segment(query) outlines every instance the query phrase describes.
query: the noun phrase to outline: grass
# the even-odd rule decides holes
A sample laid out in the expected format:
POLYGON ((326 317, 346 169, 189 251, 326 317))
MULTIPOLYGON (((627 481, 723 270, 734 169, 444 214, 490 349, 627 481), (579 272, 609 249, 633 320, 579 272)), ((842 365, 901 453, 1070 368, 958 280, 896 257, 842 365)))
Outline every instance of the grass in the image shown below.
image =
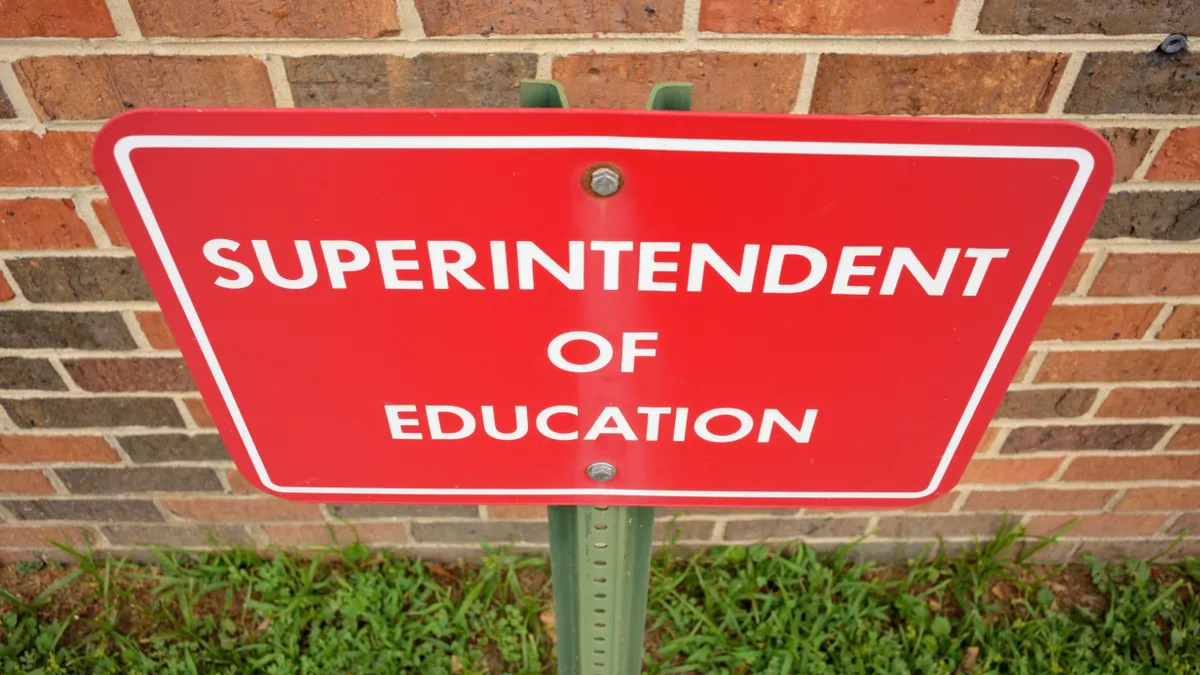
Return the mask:
MULTIPOLYGON (((690 557, 661 554, 654 559, 649 604, 646 673, 808 674, 813 673, 1157 673, 1174 675, 1200 672, 1200 559, 1166 567, 1135 559, 1112 564, 1091 559, 1083 566, 1037 566, 1014 554, 1022 532, 1009 528, 968 555, 890 566, 854 563, 846 551, 824 558, 805 546, 786 553, 760 546, 720 548, 690 557)), ((139 564, 75 552, 75 565, 22 563, 0 567, 0 673, 345 673, 390 672, 447 674, 554 672, 547 561, 494 551, 479 565, 445 565, 374 553, 355 543, 321 558, 285 553, 268 556, 242 549, 200 554, 154 549, 155 564, 139 564)))

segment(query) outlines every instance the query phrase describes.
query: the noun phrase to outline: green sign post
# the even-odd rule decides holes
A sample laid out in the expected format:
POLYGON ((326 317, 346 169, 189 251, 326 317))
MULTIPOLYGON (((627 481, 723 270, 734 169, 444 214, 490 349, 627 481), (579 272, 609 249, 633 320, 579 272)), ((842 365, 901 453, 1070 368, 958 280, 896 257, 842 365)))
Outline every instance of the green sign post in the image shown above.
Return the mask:
MULTIPOLYGON (((558 673, 565 675, 632 675, 641 671, 654 517, 654 507, 620 506, 551 506, 548 511, 558 664, 558 673)), ((568 108, 562 85, 553 80, 528 80, 521 82, 520 99, 521 107, 544 108, 568 108)), ((685 83, 661 83, 652 88, 647 104, 647 110, 691 110, 692 85, 685 83)))

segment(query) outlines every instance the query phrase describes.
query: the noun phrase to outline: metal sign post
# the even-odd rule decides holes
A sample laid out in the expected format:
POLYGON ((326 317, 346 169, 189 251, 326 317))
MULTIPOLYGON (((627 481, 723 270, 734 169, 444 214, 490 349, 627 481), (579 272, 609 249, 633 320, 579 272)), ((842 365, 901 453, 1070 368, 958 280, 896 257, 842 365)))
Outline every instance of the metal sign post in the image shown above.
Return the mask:
MULTIPOLYGON (((641 672, 655 508, 638 506, 551 506, 548 511, 558 670, 561 674, 624 675, 641 672)), ((554 81, 528 80, 521 83, 521 107, 568 108, 561 85, 554 81)), ((650 110, 690 110, 692 87, 686 83, 661 83, 653 87, 646 106, 650 110)), ((599 482, 613 478, 616 468, 601 462, 588 468, 588 475, 599 482)), ((601 195, 602 188, 592 187, 601 195)))

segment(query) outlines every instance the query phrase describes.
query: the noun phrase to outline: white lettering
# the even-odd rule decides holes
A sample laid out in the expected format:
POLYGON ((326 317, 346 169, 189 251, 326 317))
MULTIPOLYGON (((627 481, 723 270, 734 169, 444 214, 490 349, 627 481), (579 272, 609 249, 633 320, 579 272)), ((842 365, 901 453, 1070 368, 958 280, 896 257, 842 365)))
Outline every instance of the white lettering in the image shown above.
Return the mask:
POLYGON ((659 423, 662 416, 670 413, 672 409, 667 407, 638 407, 636 412, 647 416, 645 440, 651 442, 658 441, 659 423))
POLYGON ((385 288, 401 290, 419 290, 423 288, 423 283, 419 280, 403 280, 399 278, 397 273, 402 270, 413 271, 418 270, 418 262, 414 260, 395 260, 395 253, 399 251, 411 251, 416 249, 416 243, 412 240, 396 240, 394 241, 376 241, 376 248, 380 261, 380 265, 385 288))
POLYGON ((240 244, 236 241, 225 239, 214 239, 205 243, 203 247, 203 254, 209 262, 219 267, 233 272, 237 275, 233 280, 220 276, 213 282, 220 287, 230 289, 240 289, 248 287, 253 282, 254 276, 249 267, 241 263, 221 256, 220 252, 224 250, 235 251, 239 248, 240 244))
POLYGON ((822 281, 828 268, 828 263, 825 255, 815 248, 804 246, 778 245, 771 247, 766 272, 763 289, 763 293, 798 293, 810 290, 822 281), (797 255, 805 258, 809 262, 810 268, 807 276, 802 281, 786 284, 781 283, 782 268, 785 257, 791 255, 797 255))
POLYGON ((681 249, 679 242, 641 242, 639 250, 638 283, 638 291, 657 291, 672 292, 676 290, 676 282, 663 282, 655 281, 654 276, 656 272, 675 272, 678 268, 678 263, 673 261, 658 261, 655 257, 658 252, 677 252, 681 249))
POLYGON ((551 417, 561 414, 569 415, 577 417, 578 413, 578 409, 574 406, 551 406, 541 411, 536 418, 535 423, 536 429, 544 436, 552 440, 569 441, 578 440, 578 431, 574 431, 563 433, 552 430, 549 426, 549 421, 551 417))
POLYGON ((504 441, 517 440, 524 437, 528 431, 528 408, 524 406, 515 406, 514 411, 516 429, 512 432, 505 433, 498 430, 496 426, 494 406, 482 406, 482 425, 486 434, 495 439, 504 441))
POLYGON ((927 294, 937 296, 944 294, 960 251, 957 247, 946 249, 935 277, 930 275, 910 248, 898 248, 893 251, 880 290, 880 295, 894 295, 902 270, 907 269, 913 277, 927 294))
POLYGON ((433 282, 433 289, 449 289, 448 277, 452 277, 466 288, 472 290, 483 290, 483 286, 465 271, 476 262, 476 255, 474 249, 465 243, 456 241, 428 241, 427 245, 430 258, 430 271, 433 282), (456 262, 447 262, 445 255, 447 251, 453 251, 459 256, 456 262))
POLYGON ((694 425, 694 430, 701 439, 714 443, 725 443, 732 442, 742 439, 752 431, 754 423, 752 417, 744 411, 733 408, 716 408, 703 413, 696 418, 694 425), (731 434, 722 435, 711 432, 708 428, 708 423, 717 416, 730 416, 739 421, 739 429, 731 434))
POLYGON ((392 438, 398 440, 418 440, 422 438, 421 432, 411 432, 405 431, 405 427, 419 425, 419 420, 414 418, 401 418, 400 413, 414 413, 418 410, 416 405, 385 405, 385 410, 392 438))
POLYGON ((795 426, 777 409, 766 409, 763 415, 762 422, 757 439, 758 444, 769 442, 773 428, 776 424, 797 443, 809 443, 818 412, 815 408, 806 410, 801 427, 798 431, 795 426))
POLYGON ((1009 249, 984 249, 968 248, 963 257, 976 259, 967 283, 963 292, 963 296, 976 296, 992 260, 1006 258, 1009 249))
POLYGON ((584 437, 584 440, 596 440, 600 434, 618 434, 628 441, 634 441, 638 440, 620 409, 614 406, 609 406, 604 408, 584 437), (613 426, 609 426, 610 421, 613 426))
POLYGON ((735 273, 731 267, 707 244, 692 244, 687 286, 688 292, 700 292, 702 288, 705 264, 709 266, 737 292, 749 294, 752 290, 760 245, 754 244, 747 244, 744 249, 740 272, 735 273))
POLYGON ((476 426, 475 420, 471 413, 462 408, 454 406, 432 406, 426 406, 426 417, 431 440, 457 440, 465 438, 474 433, 476 426), (440 417, 442 413, 446 413, 458 417, 463 425, 458 431, 444 431, 440 417))
POLYGON ((831 294, 858 295, 867 295, 870 291, 869 286, 849 286, 849 280, 855 276, 864 276, 873 274, 877 268, 873 266, 855 266, 855 261, 859 256, 872 257, 879 256, 882 252, 882 247, 845 247, 842 251, 831 290, 831 294))
POLYGON ((602 368, 610 362, 613 356, 613 349, 611 343, 603 337, 594 333, 583 331, 572 331, 557 336, 550 343, 547 350, 548 357, 555 366, 565 371, 575 373, 584 373, 593 372, 602 368), (567 361, 562 354, 563 347, 576 340, 582 340, 590 343, 597 347, 599 354, 592 362, 585 364, 577 364, 567 361))
POLYGON ((619 264, 621 252, 628 252, 633 250, 633 243, 628 241, 593 241, 590 248, 594 251, 601 251, 603 255, 603 290, 619 290, 619 264))
POLYGON ((291 280, 282 277, 277 270, 269 246, 265 240, 252 240, 252 244, 264 275, 268 281, 281 288, 296 290, 308 288, 314 285, 318 276, 318 271, 312 248, 308 241, 298 240, 294 242, 301 268, 301 277, 291 280))
POLYGON ((530 290, 534 288, 533 264, 536 262, 539 266, 570 290, 584 290, 584 241, 572 241, 568 243, 569 258, 568 269, 563 268, 535 244, 529 241, 517 241, 516 246, 518 273, 518 287, 523 290, 530 290))
POLYGON ((637 356, 656 356, 656 348, 641 349, 637 345, 639 341, 658 341, 658 332, 628 332, 622 334, 621 372, 634 372, 634 361, 637 356))
POLYGON ((362 245, 353 241, 326 240, 320 242, 325 264, 330 278, 332 289, 346 289, 345 276, 346 272, 360 271, 366 268, 370 261, 370 252, 362 245), (347 252, 351 254, 350 260, 344 260, 340 257, 342 252, 347 252))

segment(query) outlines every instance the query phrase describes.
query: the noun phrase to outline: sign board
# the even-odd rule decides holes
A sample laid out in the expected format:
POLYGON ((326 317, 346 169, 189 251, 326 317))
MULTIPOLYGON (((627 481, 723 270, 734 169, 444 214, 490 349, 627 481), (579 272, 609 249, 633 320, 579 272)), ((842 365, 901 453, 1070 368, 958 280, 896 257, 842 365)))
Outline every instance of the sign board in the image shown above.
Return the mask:
POLYGON ((1112 175, 1111 150, 1097 133, 1065 122, 886 119, 561 110, 413 111, 139 111, 116 118, 99 135, 94 157, 104 185, 232 456, 250 482, 291 499, 338 501, 772 506, 902 506, 930 499, 955 485, 1102 206, 1112 175), (600 462, 616 468, 611 480, 597 481, 586 469, 600 462), (600 168, 615 182, 599 187, 591 181, 600 168))

